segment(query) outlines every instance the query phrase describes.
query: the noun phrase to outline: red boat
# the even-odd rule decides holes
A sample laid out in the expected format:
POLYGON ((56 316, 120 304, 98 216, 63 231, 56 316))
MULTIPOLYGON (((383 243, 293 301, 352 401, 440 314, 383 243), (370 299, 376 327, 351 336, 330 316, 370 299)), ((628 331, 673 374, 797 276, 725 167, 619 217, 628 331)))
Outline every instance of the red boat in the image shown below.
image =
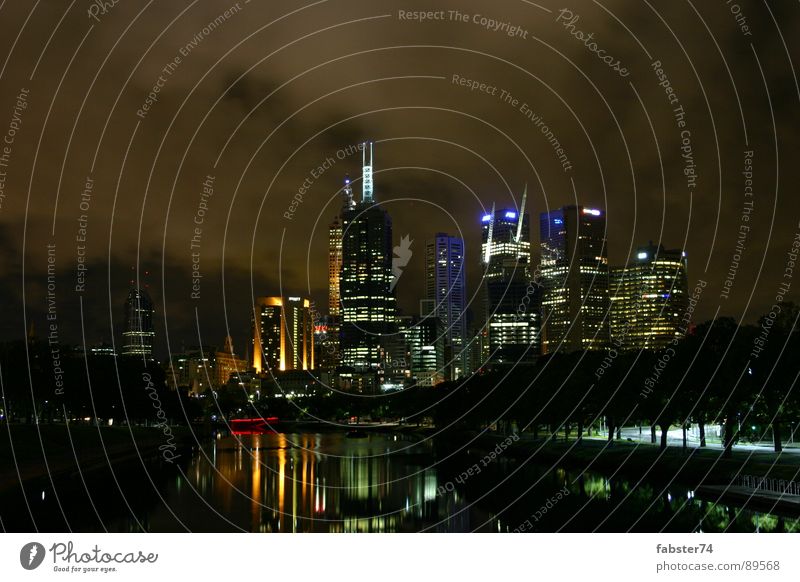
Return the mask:
POLYGON ((275 428, 279 421, 278 417, 269 417, 265 418, 231 419, 230 426, 232 433, 237 435, 256 434, 273 433, 277 432, 275 428))

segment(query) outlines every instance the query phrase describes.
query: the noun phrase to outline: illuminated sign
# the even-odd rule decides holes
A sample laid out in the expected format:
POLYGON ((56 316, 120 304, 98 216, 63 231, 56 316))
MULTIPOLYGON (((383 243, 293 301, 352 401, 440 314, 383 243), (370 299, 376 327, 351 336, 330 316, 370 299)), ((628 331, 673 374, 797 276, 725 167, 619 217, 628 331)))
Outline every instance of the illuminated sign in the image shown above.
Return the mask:
POLYGON ((586 208, 584 208, 583 211, 584 214, 589 214, 593 216, 599 216, 601 215, 601 211, 596 209, 586 208))
POLYGON ((648 254, 645 252, 641 252, 637 254, 639 260, 640 259, 646 259, 648 258, 648 254))
POLYGON ((512 219, 517 217, 516 213, 512 211, 508 211, 505 213, 505 217, 507 218, 511 218, 512 219))
POLYGON ((487 222, 491 220, 491 215, 487 215, 489 214, 485 215, 484 215, 482 219, 482 222, 487 222))

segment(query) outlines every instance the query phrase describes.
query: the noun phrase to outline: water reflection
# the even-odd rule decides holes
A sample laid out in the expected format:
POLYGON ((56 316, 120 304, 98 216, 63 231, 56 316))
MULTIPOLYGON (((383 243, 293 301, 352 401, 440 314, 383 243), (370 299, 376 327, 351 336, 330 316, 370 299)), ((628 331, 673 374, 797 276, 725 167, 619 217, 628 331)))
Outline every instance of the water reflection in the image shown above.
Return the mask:
POLYGON ((476 475, 460 482, 456 477, 483 456, 480 451, 448 457, 428 442, 422 444, 401 438, 372 435, 365 439, 349 439, 339 434, 257 434, 222 437, 196 456, 174 490, 168 491, 167 499, 186 526, 193 531, 215 531, 235 529, 258 532, 293 532, 512 531, 535 514, 532 531, 761 531, 800 531, 799 520, 744 510, 696 498, 694 492, 673 483, 662 493, 663 487, 558 468, 553 470, 505 457, 485 467, 476 475), (543 513, 538 513, 547 499, 565 486, 571 493, 543 513), (209 511, 199 514, 188 507, 196 508, 198 495, 209 505, 209 511))
POLYGON ((696 497, 695 492, 668 480, 644 482, 534 463, 508 453, 483 466, 486 451, 477 448, 455 454, 444 443, 416 442, 410 437, 370 434, 366 439, 348 439, 344 434, 250 434, 220 437, 203 443, 202 449, 182 456, 179 466, 152 459, 115 465, 113 474, 106 468, 83 474, 86 481, 65 477, 52 483, 47 479, 27 482, 24 497, 20 489, 0 495, 3 523, 8 531, 39 531, 286 532, 402 532, 425 531, 460 532, 512 532, 529 519, 531 527, 525 531, 616 532, 800 532, 798 517, 765 514, 748 505, 743 508, 696 497), (478 465, 481 471, 465 479, 466 469, 478 465), (570 493, 549 503, 565 486, 570 493))
MULTIPOLYGON (((196 491, 196 496, 211 501, 219 522, 257 532, 383 532, 416 531, 441 521, 439 528, 449 531, 469 531, 469 511, 457 512, 465 507, 464 500, 452 492, 437 498, 437 472, 430 465, 430 445, 417 445, 408 441, 372 435, 362 440, 347 439, 344 435, 311 435, 256 434, 230 436, 216 440, 193 459, 185 478, 180 478, 175 491, 167 496, 180 508, 187 489, 196 491), (458 513, 458 518, 448 519, 449 513, 458 513)), ((206 529, 205 523, 192 527, 193 515, 182 518, 190 529, 206 529)))

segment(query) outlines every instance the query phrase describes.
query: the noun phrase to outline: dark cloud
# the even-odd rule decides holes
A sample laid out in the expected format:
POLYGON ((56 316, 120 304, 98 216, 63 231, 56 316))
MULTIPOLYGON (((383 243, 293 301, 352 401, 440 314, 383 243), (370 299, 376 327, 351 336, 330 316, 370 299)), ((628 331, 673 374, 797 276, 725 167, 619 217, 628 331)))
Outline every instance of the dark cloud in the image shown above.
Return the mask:
MULTIPOLYGON (((191 278, 191 240, 206 175, 216 178, 202 227, 203 298, 197 305, 205 335, 218 344, 228 322, 240 346, 246 336, 252 295, 310 292, 324 306, 326 298, 327 225, 335 214, 343 175, 359 176, 359 156, 336 157, 339 150, 367 138, 377 140, 377 198, 388 202, 397 238, 410 234, 416 251, 398 288, 402 306, 415 311, 422 286, 424 240, 438 231, 463 232, 468 244, 470 285, 478 282, 479 214, 493 203, 514 205, 527 182, 531 214, 574 201, 608 208, 611 262, 624 263, 631 248, 654 239, 689 252, 691 278, 710 281, 697 314, 704 319, 717 311, 752 321, 771 304, 800 217, 795 203, 798 93, 795 73, 800 29, 796 4, 739 2, 752 35, 745 36, 725 3, 572 2, 575 25, 631 71, 627 78, 615 73, 555 19, 563 4, 508 1, 490 4, 475 2, 327 2, 304 9, 295 2, 244 3, 226 20, 210 25, 235 2, 169 2, 142 9, 140 3, 120 2, 96 23, 87 17, 88 3, 77 3, 44 48, 66 8, 57 2, 40 3, 11 48, 33 5, 7 2, 2 9, 1 55, 9 55, 0 93, 0 133, 4 133, 20 88, 30 88, 30 103, 13 149, 1 212, 4 278, 0 296, 13 306, 2 327, 7 336, 19 335, 23 288, 31 319, 42 318, 47 242, 57 242, 61 313, 74 313, 76 298, 69 282, 75 270, 77 218, 87 213, 90 290, 85 297, 87 329, 98 340, 112 332, 109 313, 121 316, 131 265, 152 272, 150 282, 174 344, 195 343, 195 304, 187 299, 191 278), (742 218, 744 151, 754 151, 755 204, 745 249, 729 301, 718 295, 732 259, 742 218), (699 183, 689 196, 673 108, 650 65, 659 59, 685 111, 699 183), (528 38, 515 38, 472 22, 410 22, 397 18, 399 10, 458 10, 522 27, 528 38), (543 119, 568 156, 573 169, 565 173, 550 142, 520 109, 522 102, 543 119), (282 218, 299 186, 331 156, 335 161, 310 186, 292 221, 282 218), (454 74, 499 88, 495 96, 451 83, 454 74), (161 75, 165 75, 157 99, 143 119, 136 115, 161 75), (90 209, 81 212, 80 197, 87 175, 95 180, 90 209), (168 76, 162 69, 184 50, 186 54, 168 76), (498 97, 503 88, 518 101, 515 105, 498 97)), ((80 328, 71 318, 64 334, 77 342, 80 328)))

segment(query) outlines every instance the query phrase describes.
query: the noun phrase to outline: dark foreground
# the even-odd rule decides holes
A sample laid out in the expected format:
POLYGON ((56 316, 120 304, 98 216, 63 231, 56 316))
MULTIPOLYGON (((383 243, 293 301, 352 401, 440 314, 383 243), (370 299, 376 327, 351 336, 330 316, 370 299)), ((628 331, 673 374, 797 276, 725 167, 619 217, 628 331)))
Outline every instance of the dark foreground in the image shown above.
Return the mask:
POLYGON ((800 531, 799 512, 756 496, 730 497, 712 488, 727 485, 737 473, 772 475, 787 479, 796 474, 800 465, 795 456, 739 452, 731 459, 720 459, 718 451, 685 451, 619 443, 608 449, 605 442, 585 440, 581 445, 460 434, 432 439, 422 434, 393 434, 370 432, 350 438, 343 432, 285 434, 227 435, 201 441, 202 447, 189 448, 190 435, 178 433, 179 457, 168 463, 159 452, 164 436, 154 429, 102 429, 102 449, 96 427, 73 427, 68 438, 63 425, 42 426, 42 445, 34 427, 12 427, 14 450, 12 455, 5 425, 1 445, 0 519, 6 531, 160 531, 349 532, 436 531, 449 532, 572 531, 705 532, 800 531), (51 474, 41 462, 44 449, 51 474), (26 485, 19 487, 17 468, 26 485))

